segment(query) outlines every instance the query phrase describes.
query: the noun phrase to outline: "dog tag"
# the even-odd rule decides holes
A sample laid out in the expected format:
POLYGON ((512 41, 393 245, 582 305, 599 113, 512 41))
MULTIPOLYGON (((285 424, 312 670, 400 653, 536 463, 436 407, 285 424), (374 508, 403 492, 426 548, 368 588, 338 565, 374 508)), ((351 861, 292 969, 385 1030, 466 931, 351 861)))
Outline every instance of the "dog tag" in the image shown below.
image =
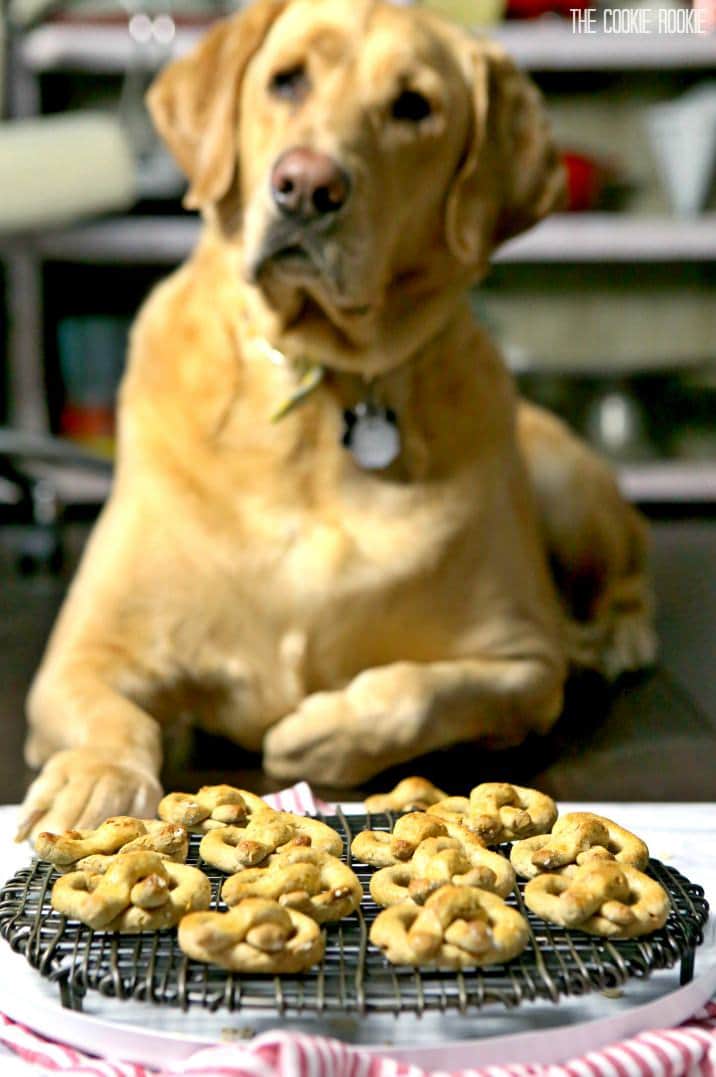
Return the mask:
POLYGON ((380 407, 370 402, 363 402, 344 412, 344 433, 341 442, 350 452, 359 466, 366 470, 378 470, 388 467, 401 453, 401 440, 396 415, 392 410, 380 407))

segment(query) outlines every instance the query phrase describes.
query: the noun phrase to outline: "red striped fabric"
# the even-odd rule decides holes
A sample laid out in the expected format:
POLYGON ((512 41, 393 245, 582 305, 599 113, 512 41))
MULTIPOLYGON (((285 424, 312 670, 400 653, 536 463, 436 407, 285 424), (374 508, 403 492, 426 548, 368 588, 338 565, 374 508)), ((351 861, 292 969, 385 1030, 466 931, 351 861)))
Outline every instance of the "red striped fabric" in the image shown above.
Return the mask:
POLYGON ((302 781, 289 788, 276 793, 262 797, 270 806, 282 811, 289 811, 295 814, 315 814, 318 809, 324 811, 331 809, 329 805, 315 797, 311 788, 307 783, 302 781))
POLYGON ((218 1045, 198 1051, 186 1061, 159 1072, 134 1064, 87 1056, 71 1047, 46 1040, 0 1014, 0 1041, 39 1073, 84 1077, 592 1077, 614 1075, 633 1077, 716 1077, 716 1002, 709 1004, 703 1012, 678 1028, 646 1032, 629 1040, 560 1064, 491 1066, 448 1074, 443 1071, 429 1073, 415 1066, 370 1054, 331 1039, 275 1031, 261 1035, 247 1044, 218 1045))

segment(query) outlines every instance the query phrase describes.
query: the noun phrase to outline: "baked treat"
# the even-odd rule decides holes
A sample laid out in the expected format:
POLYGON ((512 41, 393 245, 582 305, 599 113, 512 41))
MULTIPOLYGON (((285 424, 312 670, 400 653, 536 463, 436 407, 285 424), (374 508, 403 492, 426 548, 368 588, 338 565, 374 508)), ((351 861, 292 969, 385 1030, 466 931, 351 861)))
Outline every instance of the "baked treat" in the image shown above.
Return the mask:
POLYGON ((246 826, 227 826, 207 831, 200 844, 200 855, 205 862, 231 875, 240 869, 260 864, 272 854, 289 844, 309 846, 314 849, 338 857, 343 849, 342 839, 334 830, 318 820, 286 812, 273 812, 268 816, 254 816, 246 826))
POLYGON ((446 798, 447 794, 422 777, 412 776, 401 781, 388 793, 369 796, 365 800, 365 806, 368 813, 406 812, 425 811, 429 806, 446 798))
POLYGON ((460 969, 506 962, 518 955, 527 945, 529 934, 527 923, 517 910, 509 906, 498 896, 487 891, 468 887, 444 886, 431 896, 422 907, 408 901, 383 910, 374 921, 370 933, 370 941, 382 950, 392 964, 429 968, 460 969))
POLYGON ((103 865, 107 865, 115 854, 139 850, 155 852, 173 861, 185 862, 188 851, 188 835, 185 829, 179 825, 155 820, 143 820, 125 816, 117 816, 108 819, 95 829, 69 830, 61 834, 43 832, 38 835, 35 844, 35 850, 38 857, 53 864, 57 871, 66 871, 78 869, 101 873, 103 865))
POLYGON ((226 905, 235 906, 249 897, 262 897, 277 901, 280 905, 299 911, 321 923, 337 921, 353 912, 359 906, 363 892, 360 882, 351 869, 336 857, 308 846, 290 846, 272 855, 259 867, 245 869, 233 875, 224 882, 221 893, 226 905))
POLYGON ((606 817, 587 812, 567 813, 557 821, 549 835, 540 835, 517 842, 512 846, 510 856, 514 869, 521 877, 529 879, 543 872, 558 873, 571 865, 581 865, 592 860, 614 861, 643 870, 648 865, 649 853, 647 845, 637 836, 606 817))
POLYGON ((53 908, 64 915, 81 921, 96 930, 127 932, 155 931, 175 926, 187 912, 208 908, 211 900, 211 885, 206 876, 196 868, 172 862, 152 852, 134 851, 118 855, 102 876, 82 871, 76 871, 60 877, 53 886, 51 901, 53 908))
POLYGON ((325 944, 321 931, 316 921, 301 913, 264 898, 251 897, 227 912, 197 912, 184 917, 179 926, 178 939, 180 948, 191 958, 237 972, 282 974, 301 972, 320 962, 324 954, 325 944))
POLYGON ((506 783, 483 783, 473 789, 468 797, 450 797, 430 807, 427 812, 447 821, 459 823, 474 833, 487 844, 496 844, 550 831, 558 815, 556 804, 551 798, 534 789, 506 783))
POLYGON ((660 884, 635 868, 612 861, 597 860, 565 869, 563 874, 541 874, 530 880, 524 889, 524 900, 529 908, 544 919, 562 926, 616 939, 627 939, 650 933, 665 924, 670 908, 669 896, 660 884))
POLYGON ((446 836, 427 838, 421 842, 409 861, 380 869, 370 878, 370 892, 376 904, 386 907, 408 900, 422 905, 438 889, 447 885, 478 887, 505 897, 515 886, 514 871, 506 858, 479 845, 468 853, 457 839, 446 836))
POLYGON ((486 848, 481 839, 457 822, 443 820, 424 812, 405 814, 395 822, 392 832, 366 830, 356 835, 351 844, 351 853, 358 860, 376 867, 384 867, 406 862, 411 858, 420 844, 428 838, 450 837, 455 839, 469 852, 486 848))
POLYGON ((245 825, 255 817, 273 815, 277 813, 257 795, 228 785, 202 786, 195 794, 177 792, 166 795, 159 803, 158 814, 161 819, 184 826, 190 832, 204 833, 212 829, 228 825, 245 825))

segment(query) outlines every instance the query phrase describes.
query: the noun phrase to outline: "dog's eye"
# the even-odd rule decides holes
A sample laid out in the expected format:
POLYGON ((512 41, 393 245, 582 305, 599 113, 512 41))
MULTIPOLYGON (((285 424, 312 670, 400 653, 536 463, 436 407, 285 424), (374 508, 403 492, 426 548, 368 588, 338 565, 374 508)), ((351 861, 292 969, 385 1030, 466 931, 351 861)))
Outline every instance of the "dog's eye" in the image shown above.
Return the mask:
POLYGON ((310 83, 306 69, 302 63, 274 73, 269 82, 269 90, 275 96, 291 101, 301 101, 306 95, 310 88, 310 83))
POLYGON ((407 121, 413 123, 418 123, 428 118, 432 111, 431 104, 425 96, 417 91, 411 90, 403 90, 393 102, 391 108, 392 118, 399 121, 407 121))

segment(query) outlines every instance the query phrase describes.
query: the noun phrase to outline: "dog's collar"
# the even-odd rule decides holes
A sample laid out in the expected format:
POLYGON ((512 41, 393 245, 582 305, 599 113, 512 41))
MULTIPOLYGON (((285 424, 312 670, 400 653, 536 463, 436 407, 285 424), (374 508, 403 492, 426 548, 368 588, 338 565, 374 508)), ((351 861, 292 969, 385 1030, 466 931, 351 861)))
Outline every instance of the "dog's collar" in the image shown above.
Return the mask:
MULTIPOLYGON (((354 407, 344 410, 341 443, 351 454, 356 462, 366 470, 381 470, 389 466, 399 457, 402 447, 399 427, 395 411, 376 402, 374 391, 374 381, 366 382, 366 395, 354 407)), ((290 360, 286 355, 263 338, 257 338, 253 342, 259 353, 272 364, 284 368, 293 368, 296 376, 296 385, 293 391, 271 416, 271 422, 278 422, 292 412, 311 396, 324 380, 327 367, 308 359, 290 360)))

